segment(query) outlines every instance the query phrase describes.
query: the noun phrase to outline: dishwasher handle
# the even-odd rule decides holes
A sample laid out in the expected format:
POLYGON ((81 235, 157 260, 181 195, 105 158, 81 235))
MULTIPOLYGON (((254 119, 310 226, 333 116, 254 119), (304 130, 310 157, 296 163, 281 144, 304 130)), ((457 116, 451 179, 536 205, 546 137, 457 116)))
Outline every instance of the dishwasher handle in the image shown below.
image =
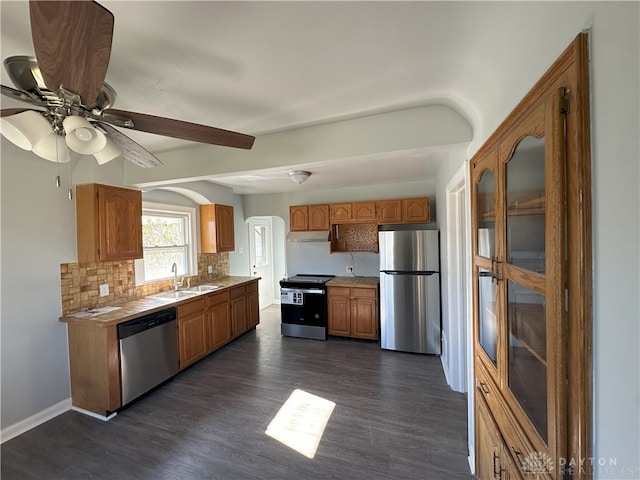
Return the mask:
POLYGON ((175 307, 150 314, 119 324, 117 329, 118 333, 118 339, 122 339, 150 329, 172 321, 176 319, 177 315, 175 307))

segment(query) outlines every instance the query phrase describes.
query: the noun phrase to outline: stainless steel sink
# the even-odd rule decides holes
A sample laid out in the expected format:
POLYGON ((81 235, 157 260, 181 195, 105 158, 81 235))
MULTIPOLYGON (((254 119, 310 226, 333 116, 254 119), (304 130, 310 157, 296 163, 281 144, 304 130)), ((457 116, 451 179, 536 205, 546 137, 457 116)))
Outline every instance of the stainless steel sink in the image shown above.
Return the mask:
POLYGON ((173 299, 177 299, 195 296, 199 292, 191 291, 180 290, 177 291, 164 292, 160 294, 154 295, 155 297, 162 298, 173 299))
POLYGON ((215 290, 219 288, 222 288, 218 285, 198 285, 196 286, 191 287, 186 291, 193 292, 199 292, 197 293, 207 292, 215 290))

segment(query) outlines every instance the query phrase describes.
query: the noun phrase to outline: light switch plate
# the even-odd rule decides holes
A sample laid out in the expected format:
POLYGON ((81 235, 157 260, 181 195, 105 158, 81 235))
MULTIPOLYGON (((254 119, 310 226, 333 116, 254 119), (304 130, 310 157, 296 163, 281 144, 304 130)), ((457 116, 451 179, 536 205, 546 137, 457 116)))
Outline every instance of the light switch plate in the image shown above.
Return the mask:
POLYGON ((101 297, 110 295, 109 294, 109 285, 107 284, 101 284, 99 287, 99 294, 101 297))
POLYGON ((212 266, 210 265, 208 265, 207 269, 207 273, 210 274, 212 274, 212 266))

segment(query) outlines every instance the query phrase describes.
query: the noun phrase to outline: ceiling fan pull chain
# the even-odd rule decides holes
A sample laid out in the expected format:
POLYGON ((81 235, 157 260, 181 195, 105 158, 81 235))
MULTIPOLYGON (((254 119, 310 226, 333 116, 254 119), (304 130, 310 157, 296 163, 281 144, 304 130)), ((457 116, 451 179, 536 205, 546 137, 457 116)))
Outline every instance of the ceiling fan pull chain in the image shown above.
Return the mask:
POLYGON ((56 187, 59 188, 61 187, 60 175, 60 171, 59 156, 57 145, 57 138, 56 140, 56 162, 57 170, 56 183, 56 187))
POLYGON ((70 166, 71 162, 68 162, 67 164, 68 176, 68 182, 69 186, 68 193, 68 198, 70 201, 73 200, 73 192, 71 180, 71 170, 70 166))

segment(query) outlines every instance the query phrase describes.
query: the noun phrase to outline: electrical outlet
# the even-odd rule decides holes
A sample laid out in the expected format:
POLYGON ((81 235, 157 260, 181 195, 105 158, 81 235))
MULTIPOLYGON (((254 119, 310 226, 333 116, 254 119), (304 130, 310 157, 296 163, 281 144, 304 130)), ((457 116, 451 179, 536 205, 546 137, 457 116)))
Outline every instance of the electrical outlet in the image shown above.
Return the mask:
POLYGON ((347 266, 346 268, 346 272, 352 274, 353 272, 353 266, 347 266))
POLYGON ((101 284, 99 287, 99 294, 101 297, 108 296, 109 294, 109 285, 107 284, 101 284))
POLYGON ((207 269, 208 274, 212 274, 212 272, 213 270, 211 265, 209 265, 208 264, 207 269))

